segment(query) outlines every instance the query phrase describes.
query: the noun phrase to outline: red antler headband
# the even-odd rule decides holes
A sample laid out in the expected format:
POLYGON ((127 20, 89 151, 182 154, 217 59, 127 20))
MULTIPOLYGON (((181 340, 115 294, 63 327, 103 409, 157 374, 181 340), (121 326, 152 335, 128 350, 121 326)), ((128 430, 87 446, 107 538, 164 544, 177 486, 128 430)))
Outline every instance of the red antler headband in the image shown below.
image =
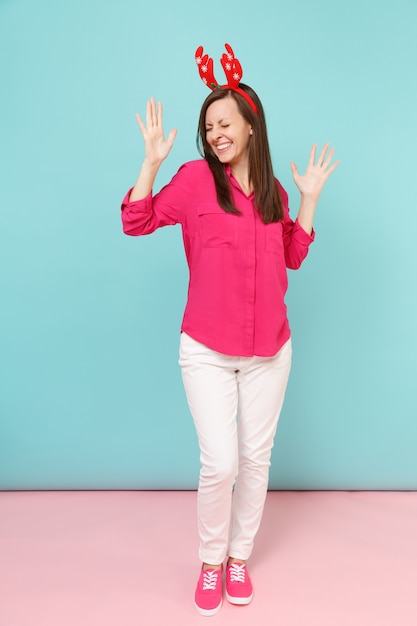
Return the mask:
POLYGON ((227 84, 223 85, 218 84, 214 76, 213 69, 213 59, 206 54, 203 55, 203 48, 201 45, 196 51, 195 58, 200 76, 203 81, 211 90, 220 89, 230 89, 239 93, 248 103, 255 114, 259 114, 257 108, 251 97, 242 89, 239 86, 242 76, 242 69, 239 60, 235 58, 234 53, 230 45, 226 43, 225 47, 228 52, 223 54, 220 60, 227 79, 227 84))

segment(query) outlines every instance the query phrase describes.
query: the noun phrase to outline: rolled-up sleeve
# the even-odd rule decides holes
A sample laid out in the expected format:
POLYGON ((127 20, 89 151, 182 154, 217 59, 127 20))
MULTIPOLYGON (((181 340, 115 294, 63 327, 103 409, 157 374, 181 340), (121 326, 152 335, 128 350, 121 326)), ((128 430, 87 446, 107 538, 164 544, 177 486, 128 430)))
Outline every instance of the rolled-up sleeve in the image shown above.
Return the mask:
POLYGON ((308 253, 310 244, 315 240, 315 231, 313 230, 311 235, 306 232, 299 223, 297 218, 294 222, 289 215, 288 196, 283 187, 279 184, 284 213, 283 234, 286 268, 295 270, 299 268, 306 257, 308 253))
POLYGON ((150 234, 161 227, 184 222, 184 218, 190 195, 187 170, 185 164, 178 171, 171 181, 155 195, 151 192, 144 198, 133 202, 129 200, 132 189, 130 189, 124 198, 121 207, 121 215, 123 230, 126 235, 137 236, 150 234))

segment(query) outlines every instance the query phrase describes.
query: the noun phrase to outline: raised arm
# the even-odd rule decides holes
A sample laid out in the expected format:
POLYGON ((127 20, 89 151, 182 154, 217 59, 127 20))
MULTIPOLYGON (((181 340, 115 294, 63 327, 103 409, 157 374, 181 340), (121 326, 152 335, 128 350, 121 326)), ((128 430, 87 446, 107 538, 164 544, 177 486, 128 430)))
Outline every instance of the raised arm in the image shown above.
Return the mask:
POLYGON ((328 151, 330 145, 327 143, 323 148, 316 162, 316 144, 312 147, 307 168, 304 175, 300 175, 295 163, 291 162, 291 167, 295 184, 296 184, 301 194, 301 198, 297 221, 305 231, 310 235, 312 231, 315 212, 320 194, 323 189, 325 183, 330 175, 335 169, 339 163, 339 161, 332 162, 334 152, 333 148, 328 151))
POLYGON ((157 105, 153 97, 147 102, 146 115, 146 125, 137 113, 136 116, 145 144, 145 157, 142 167, 135 185, 130 195, 130 201, 134 201, 143 199, 148 196, 151 191, 158 171, 162 163, 169 153, 171 149, 177 133, 177 129, 172 129, 169 134, 167 140, 164 137, 162 118, 162 105, 159 101, 157 105))

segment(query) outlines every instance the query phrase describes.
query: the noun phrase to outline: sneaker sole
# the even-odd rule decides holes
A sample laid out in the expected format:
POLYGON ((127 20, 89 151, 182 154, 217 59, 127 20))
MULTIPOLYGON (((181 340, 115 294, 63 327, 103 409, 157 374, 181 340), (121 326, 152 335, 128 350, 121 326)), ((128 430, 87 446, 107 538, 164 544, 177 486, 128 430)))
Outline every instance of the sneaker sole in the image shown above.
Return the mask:
POLYGON ((213 609, 204 609, 198 606, 196 602, 194 603, 197 610, 202 616, 210 616, 214 615, 218 612, 219 612, 222 606, 222 600, 219 605, 213 609))
POLYGON ((253 593, 248 597, 236 597, 230 596, 226 591, 226 599, 227 599, 229 603, 239 605, 246 605, 248 604, 252 601, 253 597, 253 593))

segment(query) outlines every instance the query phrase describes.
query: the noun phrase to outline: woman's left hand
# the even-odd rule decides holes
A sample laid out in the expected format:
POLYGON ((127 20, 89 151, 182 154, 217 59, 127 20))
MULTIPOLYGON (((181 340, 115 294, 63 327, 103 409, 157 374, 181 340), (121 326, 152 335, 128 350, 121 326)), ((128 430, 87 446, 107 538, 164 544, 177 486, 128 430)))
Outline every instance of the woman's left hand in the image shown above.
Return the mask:
POLYGON ((331 148, 328 152, 329 146, 326 142, 316 162, 316 144, 312 147, 306 171, 304 175, 300 175, 294 162, 290 163, 294 181, 298 188, 302 196, 311 198, 317 200, 323 188, 326 181, 330 175, 335 169, 339 163, 338 160, 331 164, 335 149, 331 148))

